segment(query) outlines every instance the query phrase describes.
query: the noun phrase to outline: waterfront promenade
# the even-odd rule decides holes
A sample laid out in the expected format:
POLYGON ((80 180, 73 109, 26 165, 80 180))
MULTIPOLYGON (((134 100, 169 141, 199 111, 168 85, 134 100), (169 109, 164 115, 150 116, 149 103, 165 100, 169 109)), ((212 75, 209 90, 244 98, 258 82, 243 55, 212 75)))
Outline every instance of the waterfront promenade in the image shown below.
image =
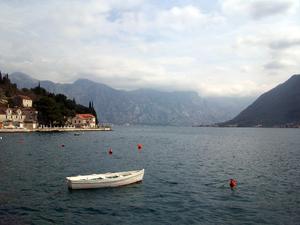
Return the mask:
POLYGON ((31 129, 21 128, 10 128, 0 129, 0 133, 19 133, 36 132, 73 132, 92 131, 112 131, 112 128, 110 127, 89 128, 83 128, 65 127, 46 127, 42 128, 31 129))

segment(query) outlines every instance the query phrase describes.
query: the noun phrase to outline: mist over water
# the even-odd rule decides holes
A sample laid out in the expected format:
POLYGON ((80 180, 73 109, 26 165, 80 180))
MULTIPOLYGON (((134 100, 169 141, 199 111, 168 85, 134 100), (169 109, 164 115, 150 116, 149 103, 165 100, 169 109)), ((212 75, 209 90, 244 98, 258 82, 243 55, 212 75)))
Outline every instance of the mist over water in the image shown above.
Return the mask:
POLYGON ((44 134, 40 133, 22 134, 1 134, 0 147, 0 224, 174 224, 300 224, 300 129, 227 128, 146 127, 114 127, 114 132, 86 132, 77 137, 72 133, 62 133, 44 134), (120 188, 68 191, 65 176, 132 170, 145 168, 144 182, 120 188), (235 178, 238 182, 237 190, 232 191, 229 187, 229 178, 235 178), (138 143, 144 144, 141 153, 137 148, 138 143), (113 153, 110 157, 107 152, 111 146, 113 153))

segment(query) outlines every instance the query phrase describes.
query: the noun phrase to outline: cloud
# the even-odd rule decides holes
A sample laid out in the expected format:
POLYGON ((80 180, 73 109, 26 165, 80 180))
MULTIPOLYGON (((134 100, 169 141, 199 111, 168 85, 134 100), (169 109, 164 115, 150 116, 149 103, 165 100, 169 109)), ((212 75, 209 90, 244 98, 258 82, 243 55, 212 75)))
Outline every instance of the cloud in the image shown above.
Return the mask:
POLYGON ((257 56, 257 62, 262 65, 263 69, 267 71, 277 71, 279 75, 281 73, 290 74, 295 73, 299 70, 300 58, 299 60, 300 52, 300 32, 297 26, 282 24, 276 25, 277 29, 273 29, 274 25, 273 26, 266 24, 262 25, 258 24, 255 31, 255 28, 251 26, 251 29, 247 30, 247 33, 252 33, 252 35, 246 35, 244 31, 242 36, 236 39, 236 46, 239 51, 246 53, 252 56, 257 56))
POLYGON ((250 46, 265 47, 271 50, 277 51, 281 51, 286 49, 298 47, 300 46, 300 31, 297 26, 293 26, 279 25, 277 29, 273 29, 273 26, 269 25, 262 25, 262 26, 258 24, 256 28, 251 26, 251 30, 246 31, 253 34, 249 35, 245 35, 246 32, 243 32, 243 35, 236 38, 236 46, 250 46), (255 32, 257 30, 260 32, 255 32))
POLYGON ((293 2, 291 1, 282 1, 284 0, 278 1, 271 1, 265 0, 267 1, 256 1, 252 3, 254 4, 249 5, 249 8, 251 16, 255 19, 259 19, 275 15, 279 15, 287 13, 292 7, 293 6, 293 2))
POLYGON ((262 19, 267 17, 279 15, 284 15, 291 12, 297 7, 298 7, 298 3, 296 1, 290 0, 251 0, 247 1, 241 0, 226 0, 222 1, 222 10, 225 14, 234 15, 241 15, 239 16, 247 15, 256 20, 262 19))
POLYGON ((291 47, 295 47, 300 46, 300 37, 296 39, 291 39, 287 37, 288 38, 275 40, 271 42, 270 42, 269 46, 270 48, 275 50, 286 49, 291 47))
POLYGON ((0 1, 1 12, 0 17, 0 69, 9 72, 20 71, 30 74, 39 79, 48 79, 58 82, 70 82, 82 76, 122 89, 134 89, 145 87, 173 90, 194 90, 206 95, 240 95, 260 93, 271 85, 286 79, 291 73, 296 73, 300 68, 300 44, 299 19, 295 13, 298 6, 294 1, 286 0, 262 1, 227 0, 215 2, 211 1, 163 1, 131 0, 127 1, 115 0, 110 1, 98 0, 76 0, 71 2, 55 0, 44 2, 30 0, 28 1, 0 1), (271 72, 280 71, 281 76, 266 76, 271 72))
POLYGON ((175 6, 170 9, 162 11, 158 14, 156 21, 158 25, 158 26, 171 29, 177 31, 182 31, 201 27, 202 25, 211 24, 224 21, 222 20, 224 19, 220 16, 202 13, 200 9, 192 5, 186 5, 188 6, 181 7, 175 6))
POLYGON ((118 37, 124 39, 130 38, 141 39, 147 42, 157 41, 163 39, 175 39, 183 35, 191 34, 200 29, 220 23, 223 23, 224 19, 221 15, 206 13, 202 12, 201 8, 191 5, 185 5, 183 6, 175 6, 165 9, 159 9, 147 6, 142 9, 137 11, 133 10, 130 10, 118 13, 111 22, 110 26, 114 26, 118 33, 118 37))
POLYGON ((274 60, 270 62, 268 62, 268 63, 264 65, 264 68, 268 70, 280 70, 292 64, 288 63, 290 62, 282 61, 274 60))

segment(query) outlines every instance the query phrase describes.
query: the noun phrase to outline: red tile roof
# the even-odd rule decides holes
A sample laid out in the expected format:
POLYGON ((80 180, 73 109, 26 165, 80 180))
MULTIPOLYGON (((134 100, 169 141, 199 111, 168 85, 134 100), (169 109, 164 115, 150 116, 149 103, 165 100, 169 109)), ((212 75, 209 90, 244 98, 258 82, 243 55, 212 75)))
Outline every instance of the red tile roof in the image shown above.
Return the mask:
POLYGON ((91 114, 76 114, 76 118, 77 117, 81 119, 88 119, 95 118, 95 116, 91 114))

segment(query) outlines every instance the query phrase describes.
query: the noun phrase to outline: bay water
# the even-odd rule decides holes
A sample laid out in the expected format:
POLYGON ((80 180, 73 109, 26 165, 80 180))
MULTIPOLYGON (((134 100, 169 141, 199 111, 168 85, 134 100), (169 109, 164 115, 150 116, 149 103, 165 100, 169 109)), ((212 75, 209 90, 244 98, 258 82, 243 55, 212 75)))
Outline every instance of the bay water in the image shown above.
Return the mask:
POLYGON ((71 132, 59 133, 43 133, 1 134, 0 145, 0 224, 137 224, 300 224, 300 129, 229 128, 166 127, 149 126, 113 127, 113 132, 85 132, 78 136, 71 132), (143 182, 119 188, 84 190, 68 190, 65 177, 69 176, 142 169, 146 169, 143 182), (229 178, 237 179, 238 185, 234 191, 229 188, 229 178), (142 150, 138 152, 137 143, 143 144, 142 150), (113 155, 108 154, 109 147, 113 149, 113 155))

